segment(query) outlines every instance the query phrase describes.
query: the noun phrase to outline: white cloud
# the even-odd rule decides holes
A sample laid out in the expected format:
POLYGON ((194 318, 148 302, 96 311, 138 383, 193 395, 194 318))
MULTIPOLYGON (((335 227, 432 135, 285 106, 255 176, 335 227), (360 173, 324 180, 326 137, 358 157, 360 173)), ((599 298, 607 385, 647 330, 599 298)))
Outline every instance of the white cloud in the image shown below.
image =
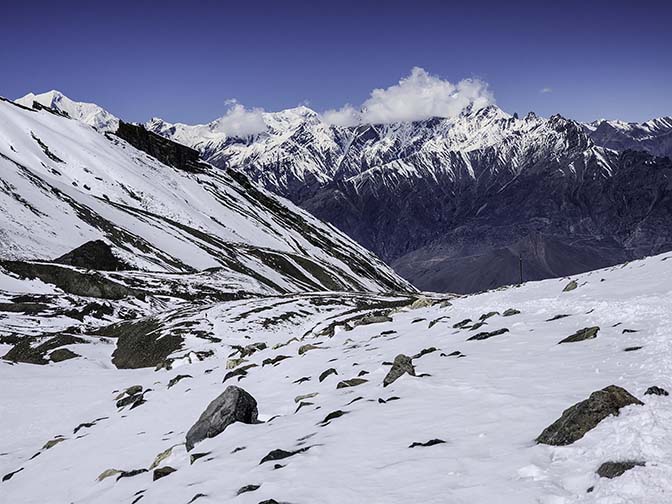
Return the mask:
POLYGON ((540 90, 541 95, 542 94, 545 94, 552 93, 553 89, 549 87, 545 87, 540 90))
POLYGON ((331 109, 326 111, 321 114, 322 119, 329 124, 342 127, 355 126, 361 122, 361 113, 350 104, 346 104, 345 106, 339 109, 331 109))
POLYGON ((248 109, 234 99, 225 101, 229 108, 224 116, 217 120, 215 126, 217 130, 225 133, 230 136, 242 137, 262 132, 266 130, 266 125, 263 118, 264 109, 258 108, 248 109))
POLYGON ((457 115, 470 105, 479 109, 495 102, 494 97, 488 88, 487 83, 477 79, 464 79, 455 84, 430 74, 420 67, 415 67, 408 76, 401 79, 398 84, 382 89, 374 89, 358 111, 350 105, 324 112, 322 116, 326 122, 341 126, 349 126, 361 123, 385 123, 414 121, 437 117, 452 117, 457 115))

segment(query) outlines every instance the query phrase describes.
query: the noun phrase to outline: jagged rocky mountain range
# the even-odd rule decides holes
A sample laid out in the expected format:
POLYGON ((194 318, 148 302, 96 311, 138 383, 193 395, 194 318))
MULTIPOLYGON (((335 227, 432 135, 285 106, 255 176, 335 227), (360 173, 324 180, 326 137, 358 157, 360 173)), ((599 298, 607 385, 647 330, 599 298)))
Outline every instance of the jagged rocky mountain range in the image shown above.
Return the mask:
POLYGON ((537 279, 577 273, 672 248, 668 223, 672 217, 670 194, 671 161, 656 157, 671 154, 672 118, 663 118, 639 125, 603 121, 587 125, 556 116, 547 119, 531 114, 519 119, 493 106, 477 110, 468 110, 458 117, 410 123, 339 128, 326 125, 317 114, 304 107, 265 116, 267 132, 241 139, 217 133, 217 123, 194 127, 151 120, 147 128, 194 147, 216 166, 233 167, 334 225, 383 258, 402 275, 424 290, 471 292, 519 281, 519 256, 523 257, 525 279, 537 279))
POLYGON ((115 252, 131 268, 163 275, 199 273, 213 278, 229 292, 254 293, 278 293, 314 290, 404 291, 413 288, 393 273, 385 264, 341 233, 291 204, 255 187, 243 173, 218 169, 200 161, 196 151, 122 122, 117 135, 98 131, 84 123, 47 110, 34 110, 6 101, 0 101, 0 207, 0 258, 51 260, 86 242, 101 239, 112 244, 115 252))
MULTIPOLYGON (((542 118, 530 113, 523 117, 507 114, 495 106, 475 110, 467 109, 460 116, 408 123, 338 127, 324 123, 320 115, 304 106, 263 115, 266 131, 243 137, 233 137, 224 132, 220 119, 205 125, 172 124, 156 118, 145 124, 148 130, 198 150, 204 159, 215 166, 240 171, 270 191, 283 195, 319 218, 333 224, 390 264, 397 272, 423 290, 471 292, 517 282, 521 257, 524 279, 531 280, 573 274, 672 249, 672 237, 667 223, 672 219, 670 165, 672 119, 665 117, 640 124, 601 120, 587 125, 558 116, 542 118)), ((25 98, 58 108, 60 102, 74 103, 51 93, 25 98)), ((98 124, 107 113, 101 109, 94 115, 98 124)), ((113 129, 116 123, 109 120, 104 128, 113 129)), ((72 115, 80 117, 85 113, 75 110, 72 115)))

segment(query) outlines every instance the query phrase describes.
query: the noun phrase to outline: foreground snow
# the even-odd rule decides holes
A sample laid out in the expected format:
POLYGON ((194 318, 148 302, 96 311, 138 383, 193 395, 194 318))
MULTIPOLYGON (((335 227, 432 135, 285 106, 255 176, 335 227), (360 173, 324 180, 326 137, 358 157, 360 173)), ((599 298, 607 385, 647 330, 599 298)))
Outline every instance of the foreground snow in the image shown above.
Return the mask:
MULTIPOLYGON (((579 287, 563 293, 567 280, 549 280, 472 296, 411 303, 410 299, 332 293, 291 295, 196 305, 174 305, 163 314, 153 313, 172 328, 184 323, 222 341, 187 335, 172 370, 117 370, 110 362, 115 340, 91 337, 91 343, 70 347, 83 357, 45 366, 0 362, 0 475, 23 469, 0 485, 3 502, 53 503, 188 503, 196 497, 199 504, 227 502, 257 503, 266 499, 294 503, 575 503, 669 503, 672 487, 672 398, 643 394, 652 385, 672 389, 670 334, 672 319, 672 257, 668 254, 574 277, 579 287), (646 404, 624 408, 618 417, 608 417, 576 443, 563 447, 536 445, 534 439, 568 407, 609 384, 622 386, 646 404), (191 464, 183 445, 185 434, 208 404, 233 383, 255 396, 263 424, 233 424, 217 437, 200 442, 191 453, 208 453, 191 464), (351 331, 337 325, 332 338, 325 329, 335 321, 360 317, 377 304, 405 304, 391 313, 393 321, 355 326, 351 331), (267 346, 237 365, 256 364, 239 383, 235 376, 222 384, 232 346, 266 342, 267 346), (154 482, 151 470, 131 477, 97 479, 106 469, 130 470, 148 469, 158 454, 173 446, 174 450, 159 466, 169 465, 178 471, 154 482), (405 375, 385 389, 381 384, 396 354, 413 355, 431 347, 438 349, 413 360, 418 378, 405 375), (647 463, 613 480, 599 478, 594 472, 603 461, 640 460, 647 463), (146 403, 132 409, 115 407, 115 398, 126 386, 143 385, 146 403), (600 326, 596 339, 561 345, 556 343, 580 328, 600 326), (455 329, 453 324, 497 310, 479 330, 455 329), (286 459, 259 464, 272 449, 295 450, 305 446, 310 449, 286 459), (465 341, 476 333, 504 328, 510 331, 483 341, 465 341), (360 376, 367 381, 355 387, 336 389, 337 382, 360 376), (214 351, 214 355, 201 361, 187 358, 191 351, 214 351), (65 440, 46 450, 40 447, 61 434, 65 440), (338 409, 346 413, 324 424, 325 417, 338 409), (168 382, 179 374, 190 376, 167 389, 168 382), (434 439, 446 441, 432 446, 408 447, 434 439), (281 355, 290 358, 262 366, 262 361, 281 355), (338 371, 319 382, 318 376, 330 367, 338 371), (245 485, 261 485, 257 490, 236 495, 245 485), (300 355, 299 348, 308 343, 319 346, 300 355), (501 316, 510 307, 521 314, 501 316), (297 395, 319 394, 296 402, 297 395), (93 426, 72 430, 99 418, 93 426), (448 355, 459 350, 464 357, 448 355)), ((0 288, 19 292, 16 281, 7 274, 0 288)), ((24 289, 42 293, 50 287, 34 283, 24 289)), ((15 327, 31 318, 13 315, 15 327)))

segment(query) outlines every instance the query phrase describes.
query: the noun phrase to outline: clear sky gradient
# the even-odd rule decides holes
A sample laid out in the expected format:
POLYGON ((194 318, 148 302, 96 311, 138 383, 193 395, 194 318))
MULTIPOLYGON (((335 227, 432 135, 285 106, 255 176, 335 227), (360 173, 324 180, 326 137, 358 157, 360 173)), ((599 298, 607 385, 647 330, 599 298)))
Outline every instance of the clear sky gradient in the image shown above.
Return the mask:
POLYGON ((391 86, 417 66, 452 82, 473 76, 488 82, 499 106, 508 112, 523 114, 531 110, 545 116, 557 113, 583 121, 606 117, 637 121, 672 114, 672 2, 654 1, 486 1, 313 1, 89 1, 5 2, 0 15, 0 94, 14 99, 26 93, 58 89, 75 100, 96 102, 126 120, 143 121, 153 116, 186 123, 206 122, 224 114, 226 100, 234 98, 244 105, 274 111, 304 103, 319 111, 364 102, 372 89, 391 86))

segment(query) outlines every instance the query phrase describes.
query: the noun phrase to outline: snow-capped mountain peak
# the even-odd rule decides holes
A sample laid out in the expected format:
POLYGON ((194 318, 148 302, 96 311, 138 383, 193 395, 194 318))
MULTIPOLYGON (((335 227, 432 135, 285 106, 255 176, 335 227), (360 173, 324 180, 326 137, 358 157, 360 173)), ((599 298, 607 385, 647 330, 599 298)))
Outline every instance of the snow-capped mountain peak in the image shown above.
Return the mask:
POLYGON ((94 103, 80 102, 72 100, 56 89, 40 94, 29 93, 14 101, 19 104, 31 108, 35 102, 58 111, 67 113, 70 117, 89 125, 101 131, 116 131, 119 123, 119 119, 105 109, 94 103))

